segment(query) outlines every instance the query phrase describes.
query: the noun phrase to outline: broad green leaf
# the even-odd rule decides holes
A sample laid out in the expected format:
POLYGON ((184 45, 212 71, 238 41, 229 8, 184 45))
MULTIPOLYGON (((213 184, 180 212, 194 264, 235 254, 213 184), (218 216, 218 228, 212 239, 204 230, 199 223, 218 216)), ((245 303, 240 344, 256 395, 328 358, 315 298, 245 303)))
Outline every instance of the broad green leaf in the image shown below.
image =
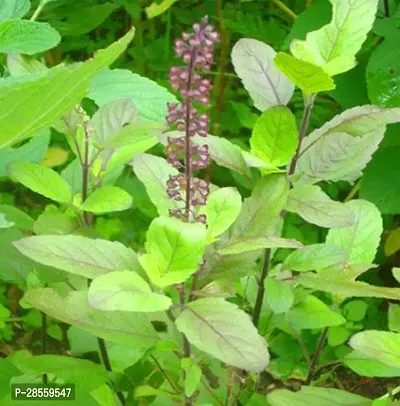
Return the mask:
POLYGON ((296 406, 371 406, 371 399, 345 391, 337 389, 329 388, 307 386, 303 386, 299 392, 294 392, 284 389, 276 390, 267 395, 267 400, 271 406, 281 406, 285 405, 296 406))
POLYGON ((26 187, 35 192, 55 201, 65 203, 70 202, 72 198, 71 189, 67 183, 58 173, 51 169, 35 163, 21 162, 13 162, 9 168, 9 172, 11 177, 26 187))
POLYGON ((287 107, 280 106, 272 107, 266 111, 258 118, 254 127, 250 141, 251 149, 252 153, 270 164, 276 166, 282 166, 288 164, 295 154, 298 142, 298 132, 295 117, 287 107))
POLYGON ((400 268, 393 268, 392 271, 392 273, 395 279, 400 283, 400 268))
POLYGON ((43 131, 36 135, 30 140, 23 145, 17 148, 13 148, 8 146, 0 149, 0 177, 8 176, 8 166, 13 162, 19 161, 30 162, 34 162, 38 163, 42 161, 48 148, 50 140, 50 133, 47 131, 43 131))
POLYGON ((106 378, 105 369, 100 365, 88 360, 81 359, 65 356, 48 354, 48 355, 27 356, 23 361, 18 363, 18 367, 25 373, 34 375, 35 374, 44 374, 42 373, 53 374, 65 382, 72 383, 79 389, 90 390, 94 389, 106 382, 106 378))
MULTIPOLYGON (((82 2, 79 8, 65 7, 66 14, 63 13, 63 19, 53 20, 52 23, 54 26, 60 33, 63 37, 68 36, 81 36, 93 30, 104 22, 113 11, 117 8, 117 4, 112 2, 108 2, 101 4, 96 4, 85 6, 86 2, 82 2), (86 16, 83 20, 82 16, 86 16)), ((60 1, 58 0, 50 0, 51 1, 60 1)))
POLYGON ((88 302, 91 307, 99 310, 108 311, 145 312, 153 312, 166 310, 172 305, 172 300, 168 297, 161 294, 153 293, 150 287, 144 279, 134 272, 130 271, 115 271, 95 278, 89 288, 88 295, 88 302))
POLYGON ((287 312, 292 306, 294 302, 294 292, 292 286, 287 282, 275 279, 271 277, 265 280, 265 292, 268 305, 274 313, 279 314, 287 312))
POLYGON ((316 93, 335 89, 335 83, 331 77, 320 67, 308 62, 300 60, 284 52, 279 52, 274 60, 275 64, 281 72, 282 72, 299 88, 306 94, 310 95, 316 93))
POLYGON ((389 304, 388 321, 388 325, 390 330, 395 332, 400 333, 400 304, 390 303, 389 304))
MULTIPOLYGON (((145 151, 146 149, 150 148, 159 142, 157 138, 166 127, 165 122, 141 121, 136 121, 124 126, 121 130, 117 132, 104 143, 104 148, 111 148, 132 147, 132 144, 136 145, 136 149, 133 153, 145 151)), ((133 155, 131 151, 131 157, 133 155)))
POLYGON ((0 5, 0 22, 8 20, 17 19, 21 18, 29 11, 30 7, 30 0, 8 0, 4 1, 0 5))
POLYGON ((41 163, 44 166, 52 168, 55 167, 60 166, 64 164, 68 161, 69 155, 69 151, 66 150, 62 148, 56 147, 50 147, 46 152, 44 157, 41 163))
POLYGON ((300 272, 305 272, 313 270, 317 271, 339 263, 346 263, 347 255, 347 250, 332 244, 312 244, 299 249, 289 254, 285 259, 282 265, 282 270, 290 270, 300 272))
POLYGON ((348 227, 329 230, 326 240, 327 243, 334 244, 348 250, 348 256, 347 261, 350 263, 372 263, 375 257, 383 229, 381 215, 377 208, 370 202, 363 200, 354 200, 345 204, 353 211, 355 218, 355 223, 348 227))
POLYGON ((9 20, 0 22, 0 53, 21 53, 31 55, 53 48, 58 45, 61 40, 59 33, 47 23, 37 22, 25 20, 9 20))
POLYGON ((185 373, 185 395, 189 397, 192 396, 195 391, 199 386, 202 375, 202 371, 198 365, 194 363, 191 358, 182 358, 181 361, 181 366, 185 373))
POLYGON ((125 126, 134 121, 137 117, 137 111, 133 103, 130 99, 122 99, 120 100, 113 101, 99 108, 88 123, 88 127, 92 129, 94 133, 93 139, 95 143, 102 147, 109 139, 112 136, 119 131, 125 126))
POLYGON ((4 358, 0 358, 0 400, 7 395, 9 396, 10 390, 10 383, 12 378, 19 376, 23 374, 17 367, 12 364, 12 362, 4 358))
POLYGON ((168 10, 174 3, 178 1, 179 0, 162 0, 162 2, 161 3, 153 2, 150 6, 146 7, 145 11, 146 9, 147 18, 150 19, 154 18, 168 10))
POLYGON ((170 209, 178 207, 176 202, 174 200, 170 199, 167 193, 167 182, 170 176, 174 176, 178 174, 178 170, 172 166, 163 158, 148 154, 137 154, 131 164, 136 175, 144 185, 151 201, 156 207, 160 216, 168 215, 170 209))
POLYGON ((69 213, 65 213, 60 211, 52 206, 48 206, 44 212, 39 216, 34 224, 33 231, 38 235, 49 235, 54 234, 65 235, 73 233, 80 228, 79 220, 76 215, 69 213))
POLYGON ((9 222, 6 217, 4 213, 0 212, 0 229, 5 228, 9 228, 15 225, 15 223, 13 222, 9 222))
POLYGON ((294 40, 291 44, 290 48, 293 55, 298 59, 320 66, 331 76, 348 71, 354 67, 356 63, 355 56, 360 49, 372 27, 377 9, 378 0, 360 0, 356 2, 346 2, 339 0, 330 0, 333 8, 332 13, 332 21, 319 30, 308 33, 305 40, 294 40))
POLYGON ((40 76, 12 85, 3 86, 0 100, 0 148, 17 141, 21 141, 52 125, 75 106, 86 94, 92 77, 106 66, 113 62, 126 48, 132 39, 134 34, 133 28, 126 35, 106 49, 99 51, 93 58, 86 62, 73 64, 69 66, 58 66, 47 71, 40 76), (36 103, 40 94, 40 103, 36 103))
POLYGON ((288 322, 296 329, 300 330, 303 329, 308 329, 321 328, 340 325, 345 323, 346 321, 340 314, 333 311, 323 302, 314 296, 308 295, 303 302, 297 305, 290 310, 287 315, 288 322))
POLYGON ((340 326, 329 327, 328 332, 327 341, 329 346, 334 347, 344 344, 348 339, 350 335, 350 332, 346 327, 340 326))
POLYGON ((50 236, 37 236, 27 237, 15 242, 14 245, 21 253, 39 263, 50 266, 75 274, 91 278, 113 271, 126 270, 136 271, 140 268, 134 251, 115 241, 114 242, 71 235, 66 236, 52 235, 50 236))
POLYGON ((339 295, 347 297, 371 297, 391 299, 396 300, 400 300, 400 288, 390 288, 371 285, 364 282, 355 281, 351 278, 345 279, 346 273, 346 269, 341 271, 343 275, 343 279, 332 277, 330 278, 328 273, 325 275, 305 274, 295 279, 298 283, 308 288, 320 291, 328 292, 334 295, 339 295))
POLYGON ((236 239, 219 249, 216 251, 221 255, 237 254, 241 253, 268 248, 301 248, 303 245, 299 242, 293 239, 288 239, 271 236, 267 236, 265 237, 248 238, 240 239, 236 239))
POLYGON ((0 306, 0 329, 3 329, 5 326, 5 321, 11 316, 11 312, 4 306, 1 303, 0 306))
POLYGON ((29 215, 15 207, 6 205, 0 205, 0 213, 6 217, 7 221, 15 223, 15 226, 21 230, 29 231, 33 230, 34 221, 29 215))
POLYGON ((115 186, 106 185, 98 189, 91 193, 85 201, 80 205, 80 209, 86 211, 91 212, 97 214, 102 214, 110 212, 121 211, 129 209, 132 205, 133 201, 131 195, 124 190, 115 186))
POLYGON ((321 180, 335 181, 344 180, 352 182, 362 176, 362 171, 371 158, 383 137, 386 125, 400 121, 400 109, 382 109, 378 107, 369 105, 352 108, 337 116, 317 130, 314 131, 303 141, 296 170, 297 174, 305 174, 310 177, 311 181, 317 182, 321 180))
POLYGON ((16 53, 7 53, 7 67, 9 72, 11 76, 22 76, 39 72, 48 70, 47 66, 43 64, 34 57, 36 56, 29 56, 16 53))
POLYGON ((240 214, 236 221, 230 229, 230 237, 229 242, 232 243, 237 240, 242 240, 251 238, 262 237, 266 235, 274 235, 277 225, 280 219, 280 213, 286 202, 289 186, 285 175, 273 174, 261 178, 255 185, 251 196, 244 200, 240 214))
POLYGON ((204 225, 199 223, 186 223, 174 218, 162 217, 157 217, 151 224, 148 230, 145 244, 146 254, 138 258, 140 263, 145 270, 149 278, 153 284, 162 288, 166 286, 179 283, 184 281, 198 270, 201 261, 204 254, 206 237, 206 229, 204 225))
POLYGON ((285 105, 290 101, 294 91, 294 86, 287 77, 276 68, 273 61, 277 53, 273 49, 273 48, 256 39, 242 38, 234 46, 232 52, 232 61, 236 72, 242 81, 246 89, 249 93, 253 101, 256 108, 262 112, 274 106, 285 105))
POLYGON ((235 188, 227 187, 226 188, 222 188, 211 194, 208 199, 205 209, 205 213, 207 217, 207 234, 210 239, 217 237, 226 231, 235 221, 239 214, 242 206, 242 201, 240 193, 235 188))
POLYGON ((343 203, 331 200, 329 196, 322 191, 320 187, 313 185, 296 185, 289 193, 286 207, 287 211, 296 213, 306 221, 310 223, 315 224, 321 227, 332 228, 340 228, 352 226, 356 220, 352 210, 343 203))
POLYGON ((342 313, 348 321, 361 322, 364 318, 368 309, 368 303, 362 300, 354 300, 347 302, 343 307, 342 313))
POLYGON ((370 330, 355 334, 350 341, 350 346, 357 351, 373 359, 375 359, 387 365, 397 368, 400 366, 400 334, 391 332, 370 330))
POLYGON ((181 315, 177 318, 176 323, 178 330, 184 334, 192 345, 229 365, 242 369, 259 372, 265 369, 269 361, 269 355, 267 346, 264 340, 258 333, 251 321, 249 316, 235 305, 220 298, 204 298, 189 303, 181 315))
POLYGON ((104 385, 98 387, 90 392, 91 396, 97 401, 99 406, 117 406, 117 405, 114 392, 108 384, 104 384, 104 385))
POLYGON ((24 300, 37 309, 56 319, 65 323, 77 326, 85 330, 90 332, 96 336, 115 343, 134 346, 145 349, 150 348, 156 344, 158 340, 157 334, 149 320, 145 314, 133 312, 105 312, 90 308, 87 302, 87 291, 80 292, 76 291, 71 292, 66 298, 61 297, 54 289, 48 288, 28 290, 24 296, 24 300))
POLYGON ((346 366, 361 376, 372 377, 400 377, 400 367, 389 366, 375 359, 368 355, 361 353, 357 351, 353 351, 345 357, 343 361, 346 366))
POLYGON ((399 58, 400 54, 398 46, 398 39, 391 38, 386 40, 373 51, 368 61, 366 72, 368 95, 372 103, 385 107, 398 107, 400 102, 399 94, 395 90, 400 83, 400 77, 398 73, 400 68, 399 58))
POLYGON ((386 148, 380 148, 374 155, 371 161, 366 168, 361 185, 360 194, 360 198, 367 200, 375 204, 382 214, 396 214, 400 212, 400 178, 398 175, 398 157, 400 153, 400 147, 391 146, 386 148))
POLYGON ((117 69, 105 69, 92 80, 88 97, 94 100, 98 106, 102 106, 116 100, 125 99, 131 99, 139 112, 139 117, 142 118, 156 121, 165 119, 167 112, 167 102, 176 103, 176 98, 163 87, 159 85, 155 82, 127 70, 117 69))

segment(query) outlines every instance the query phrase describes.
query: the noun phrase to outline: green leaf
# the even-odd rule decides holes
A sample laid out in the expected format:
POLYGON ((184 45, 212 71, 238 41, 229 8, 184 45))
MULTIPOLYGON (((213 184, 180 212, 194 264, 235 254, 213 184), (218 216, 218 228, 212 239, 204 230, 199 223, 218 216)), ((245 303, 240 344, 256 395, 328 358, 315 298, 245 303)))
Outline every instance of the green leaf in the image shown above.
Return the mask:
POLYGON ((271 406, 282 406, 284 405, 297 406, 371 406, 372 400, 349 392, 331 388, 327 388, 307 386, 302 386, 300 392, 294 392, 284 389, 276 390, 267 395, 267 399, 271 406))
POLYGON ((370 330, 355 334, 351 339, 349 344, 354 349, 362 354, 379 361, 387 365, 398 368, 400 364, 400 334, 391 332, 370 330))
POLYGON ((50 135, 49 131, 43 131, 36 135, 30 140, 23 145, 17 148, 7 147, 0 149, 0 176, 8 176, 8 166, 13 162, 19 161, 30 162, 34 162, 38 163, 42 161, 45 155, 49 145, 50 139, 50 135))
POLYGON ((398 175, 398 164, 397 160, 400 153, 400 147, 391 146, 387 148, 380 148, 374 155, 371 161, 366 168, 361 185, 360 194, 360 198, 367 200, 376 205, 382 214, 396 214, 400 212, 400 178, 398 175))
POLYGON ((125 126, 134 121, 137 117, 137 111, 133 103, 130 99, 122 99, 120 100, 113 101, 99 108, 88 123, 88 127, 92 129, 94 133, 93 141, 103 148, 108 139, 113 135, 119 131, 125 126))
POLYGON ((395 90, 400 83, 400 77, 399 73, 400 65, 399 59, 400 53, 398 46, 398 39, 387 39, 374 50, 369 58, 366 72, 368 95, 372 103, 386 107, 398 107, 400 102, 399 94, 395 90))
POLYGON ((167 182, 170 176, 176 175, 179 173, 177 169, 173 167, 163 158, 148 154, 137 154, 131 164, 136 175, 144 185, 151 201, 156 207, 159 215, 168 217, 170 209, 178 207, 178 203, 170 198, 167 193, 167 182))
POLYGON ((280 219, 280 213, 286 202, 289 186, 285 175, 277 174, 265 176, 258 180, 253 189, 252 194, 249 198, 245 199, 239 216, 230 230, 230 237, 229 242, 233 244, 234 241, 260 237, 267 235, 274 235, 277 225, 280 219))
POLYGON ((106 382, 106 378, 105 369, 100 365, 88 360, 74 358, 66 356, 56 355, 39 355, 26 357, 23 361, 18 364, 19 368, 25 373, 34 375, 35 374, 53 374, 65 382, 71 383, 75 384, 78 389, 91 390, 96 388, 106 382))
POLYGON ((250 141, 251 149, 252 153, 270 164, 276 166, 282 166, 288 164, 294 156, 298 144, 297 127, 295 117, 287 107, 280 106, 273 107, 266 111, 258 118, 254 127, 250 141))
POLYGON ((172 305, 172 300, 168 297, 157 293, 153 293, 150 287, 144 279, 134 272, 130 271, 115 271, 98 277, 93 280, 88 293, 88 302, 91 307, 99 310, 108 311, 145 312, 153 312, 166 310, 172 305))
POLYGON ((47 23, 24 20, 9 20, 7 21, 0 22, 0 53, 21 53, 31 55, 53 48, 58 45, 61 40, 59 33, 47 23))
POLYGON ((145 11, 146 9, 147 18, 150 19, 154 18, 158 16, 168 10, 174 3, 178 1, 179 0, 162 0, 162 2, 158 4, 157 2, 153 2, 150 6, 146 7, 145 11))
POLYGON ((242 205, 242 201, 240 193, 235 188, 227 187, 218 190, 210 195, 206 203, 205 212, 207 219, 207 236, 212 240, 223 233, 234 223, 240 212, 242 205))
POLYGON ((352 226, 354 224, 355 218, 352 210, 343 203, 334 201, 317 186, 304 184, 306 185, 298 185, 290 190, 287 202, 286 209, 290 212, 296 213, 306 221, 310 223, 315 224, 321 227, 334 228, 340 228, 352 226))
POLYGON ((0 329, 3 329, 5 326, 5 321, 10 317, 11 313, 6 307, 1 304, 0 305, 0 329))
POLYGON ((314 131, 303 141, 295 174, 306 174, 314 182, 321 180, 335 181, 344 180, 352 182, 362 176, 362 171, 371 158, 372 154, 377 148, 384 135, 386 125, 400 121, 400 109, 382 109, 378 107, 369 105, 352 108, 335 117, 320 128, 314 131))
POLYGON ((296 329, 308 329, 321 328, 340 325, 345 323, 346 321, 340 314, 333 311, 323 302, 314 296, 308 295, 304 301, 290 310, 287 315, 289 323, 296 329))
POLYGON ((390 330, 395 332, 400 333, 400 304, 390 303, 389 304, 388 321, 388 325, 390 330))
POLYGON ((396 300, 400 300, 400 289, 396 288, 389 288, 371 285, 364 282, 355 281, 350 277, 346 280, 347 269, 340 271, 343 275, 343 280, 333 276, 330 278, 327 271, 325 275, 305 274, 295 279, 298 283, 308 288, 320 291, 328 292, 334 295, 339 295, 347 297, 371 297, 384 298, 396 300))
POLYGON ((400 283, 400 268, 393 268, 392 271, 392 273, 395 279, 400 283))
POLYGON ((0 358, 0 399, 6 396, 9 397, 10 391, 10 383, 13 378, 22 375, 23 373, 7 359, 3 358, 0 358))
POLYGON ((81 210, 91 212, 97 214, 102 214, 110 212, 121 211, 129 209, 132 205, 133 201, 131 195, 124 190, 118 187, 114 186, 107 185, 97 189, 91 193, 85 201, 81 204, 80 208, 81 210))
POLYGON ((0 98, 0 148, 17 141, 21 141, 52 125, 75 106, 86 94, 92 77, 106 66, 113 62, 126 48, 132 39, 134 34, 133 28, 126 35, 106 49, 99 51, 93 58, 86 62, 74 64, 67 66, 58 66, 43 73, 38 77, 2 87, 2 94, 0 98), (39 93, 41 102, 37 103, 39 93))
POLYGON ((299 249, 289 254, 285 259, 282 265, 282 270, 290 270, 300 272, 305 272, 315 270, 317 271, 341 263, 345 263, 347 258, 347 250, 332 244, 312 244, 299 249))
POLYGON ((0 22, 13 19, 17 19, 21 18, 29 11, 30 7, 30 0, 8 0, 1 3, 0 6, 0 22))
POLYGON ((330 327, 328 331, 328 335, 327 339, 329 346, 334 347, 344 344, 346 342, 350 335, 350 331, 344 327, 342 326, 333 326, 335 327, 330 327))
POLYGON ((279 52, 274 60, 275 64, 281 72, 282 72, 299 88, 306 94, 310 95, 316 93, 335 89, 335 83, 331 77, 320 67, 308 62, 302 61, 284 52, 279 52))
POLYGON ((290 80, 277 69, 273 61, 277 53, 273 49, 273 48, 256 39, 242 38, 234 46, 232 52, 232 61, 236 72, 242 81, 246 89, 249 93, 253 101, 256 108, 262 112, 274 106, 285 105, 290 101, 294 91, 294 87, 290 80))
POLYGON ((248 315, 244 312, 239 310, 237 306, 220 298, 204 298, 189 303, 186 308, 176 320, 176 325, 179 331, 185 335, 191 344, 221 361, 229 365, 242 369, 259 372, 265 369, 269 361, 269 355, 267 346, 264 340, 257 332, 248 315), (235 319, 235 323, 231 322, 235 319))
POLYGON ((278 280, 271 277, 265 280, 265 289, 267 301, 268 305, 274 313, 279 314, 287 312, 292 306, 294 302, 294 294, 293 289, 290 284, 284 281, 278 280))
POLYGON ((5 228, 9 228, 15 225, 15 223, 13 222, 9 222, 6 218, 4 214, 0 212, 0 229, 5 228))
POLYGON ((344 358, 344 364, 349 368, 361 376, 372 377, 400 377, 400 368, 398 367, 389 366, 368 356, 370 355, 363 354, 357 351, 353 351, 344 358))
POLYGON ((249 238, 240 239, 236 239, 219 249, 216 251, 221 255, 237 254, 241 253, 268 248, 301 248, 303 245, 299 242, 293 239, 288 239, 270 236, 265 237, 249 238))
POLYGON ((347 260, 350 263, 372 263, 375 257, 383 229, 381 216, 379 210, 370 202, 363 200, 354 200, 345 204, 353 211, 355 218, 355 222, 352 226, 336 229, 329 230, 326 240, 326 243, 335 244, 342 248, 347 249, 349 254, 347 260))
POLYGON ((58 173, 51 169, 35 163, 21 162, 13 162, 8 169, 11 177, 26 187, 33 191, 57 202, 67 203, 72 200, 72 195, 71 190, 68 184, 58 173))
POLYGON ((48 288, 41 288, 27 291, 24 296, 24 300, 37 309, 56 319, 65 323, 77 326, 85 330, 90 332, 96 336, 115 343, 134 346, 138 349, 141 348, 145 349, 153 347, 158 342, 158 336, 152 325, 146 315, 142 313, 132 312, 105 312, 90 308, 87 302, 87 291, 73 291, 65 298, 61 297, 54 289, 48 288))
POLYGON ((94 100, 98 106, 102 106, 116 100, 125 99, 131 99, 138 111, 141 118, 158 121, 164 120, 167 113, 167 102, 173 103, 177 101, 175 97, 164 88, 155 82, 127 70, 117 69, 105 69, 92 80, 88 97, 94 100))
POLYGON ((368 305, 365 301, 361 300, 353 300, 349 302, 348 302, 343 306, 343 310, 342 312, 346 319, 350 321, 359 322, 363 320, 365 316, 368 309, 368 305))
POLYGON ((134 251, 126 247, 122 243, 71 235, 67 236, 50 235, 52 236, 37 236, 27 237, 15 242, 14 245, 21 253, 39 263, 50 266, 75 274, 91 278, 113 271, 126 270, 136 271, 140 268, 134 251))
POLYGON ((205 225, 198 223, 186 223, 174 218, 163 217, 159 217, 152 222, 147 232, 147 236, 145 246, 147 253, 139 258, 140 263, 145 270, 149 278, 153 284, 162 288, 170 285, 179 283, 184 281, 198 270, 201 261, 205 250, 206 232, 205 225))
POLYGON ((16 227, 20 229, 20 230, 31 231, 33 230, 34 221, 29 215, 15 207, 6 205, 0 205, 0 212, 5 216, 8 221, 15 223, 16 227))
POLYGON ((185 382, 184 387, 186 397, 191 397, 198 387, 200 383, 202 375, 202 371, 199 366, 195 364, 191 358, 181 358, 181 366, 185 373, 185 382))
POLYGON ((80 228, 79 220, 75 215, 68 213, 64 213, 59 211, 52 208, 46 209, 37 219, 34 225, 34 229, 35 234, 40 235, 47 235, 52 234, 65 235, 73 233, 80 228))
POLYGON ((354 67, 356 63, 355 56, 360 49, 372 27, 377 9, 378 0, 364 0, 357 2, 345 2, 338 0, 330 0, 333 8, 332 13, 332 21, 319 30, 308 33, 305 40, 294 40, 291 44, 290 48, 293 55, 298 59, 320 66, 331 76, 348 71, 354 67))

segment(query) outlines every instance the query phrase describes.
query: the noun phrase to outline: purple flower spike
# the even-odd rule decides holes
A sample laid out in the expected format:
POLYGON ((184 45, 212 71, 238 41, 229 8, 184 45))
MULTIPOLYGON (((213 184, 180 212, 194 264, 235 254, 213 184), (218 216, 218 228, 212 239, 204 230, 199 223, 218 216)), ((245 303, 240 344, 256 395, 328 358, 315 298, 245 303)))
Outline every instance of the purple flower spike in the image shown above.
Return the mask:
POLYGON ((209 71, 214 61, 214 47, 220 36, 208 22, 208 18, 204 17, 199 24, 193 24, 193 33, 183 33, 182 38, 175 39, 175 54, 182 59, 185 65, 178 67, 171 67, 169 77, 171 86, 180 93, 183 101, 179 103, 169 103, 167 121, 171 125, 175 125, 177 130, 184 132, 184 136, 176 138, 168 137, 167 152, 167 161, 176 168, 184 168, 184 173, 170 178, 167 184, 167 191, 170 198, 176 201, 184 201, 186 206, 171 210, 169 215, 188 221, 196 221, 204 223, 206 220, 204 215, 196 216, 194 206, 205 205, 209 191, 209 186, 207 182, 192 176, 192 171, 204 168, 209 164, 209 151, 207 145, 193 144, 191 138, 195 136, 207 137, 209 124, 208 114, 200 114, 193 105, 196 101, 199 105, 208 106, 210 100, 211 80, 203 77, 196 71, 209 71))

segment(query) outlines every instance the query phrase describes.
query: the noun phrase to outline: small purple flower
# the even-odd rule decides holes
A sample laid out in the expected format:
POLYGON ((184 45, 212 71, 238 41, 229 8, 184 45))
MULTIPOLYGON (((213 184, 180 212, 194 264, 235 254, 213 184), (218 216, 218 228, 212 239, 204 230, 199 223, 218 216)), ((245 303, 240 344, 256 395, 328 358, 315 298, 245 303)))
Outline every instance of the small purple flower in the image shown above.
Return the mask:
POLYGON ((177 56, 182 58, 185 65, 178 67, 171 67, 169 77, 171 85, 182 97, 182 103, 169 103, 167 121, 171 125, 175 125, 178 131, 184 132, 184 137, 169 137, 167 147, 167 161, 176 168, 184 168, 184 173, 171 177, 167 183, 167 191, 170 198, 176 201, 185 201, 185 207, 171 210, 169 215, 189 221, 196 221, 205 222, 205 215, 196 216, 193 207, 205 204, 209 193, 209 186, 207 182, 192 176, 192 171, 204 168, 209 164, 209 150, 207 145, 194 144, 191 138, 196 135, 207 138, 209 123, 209 117, 207 113, 200 114, 193 104, 196 102, 203 106, 207 106, 210 101, 211 80, 204 78, 195 70, 208 72, 214 62, 214 47, 219 38, 219 34, 215 32, 213 26, 208 23, 208 18, 204 17, 199 24, 193 24, 193 33, 183 33, 182 38, 175 40, 175 52, 177 56))

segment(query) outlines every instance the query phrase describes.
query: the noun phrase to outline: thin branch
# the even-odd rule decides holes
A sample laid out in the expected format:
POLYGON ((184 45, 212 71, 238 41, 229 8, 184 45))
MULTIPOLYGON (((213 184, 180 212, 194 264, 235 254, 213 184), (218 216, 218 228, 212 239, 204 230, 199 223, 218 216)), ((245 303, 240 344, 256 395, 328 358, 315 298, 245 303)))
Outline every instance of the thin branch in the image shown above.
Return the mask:
POLYGON ((272 5, 273 4, 280 9, 286 14, 294 20, 298 18, 297 14, 282 2, 283 1, 277 0, 271 0, 272 5))
POLYGON ((46 0, 41 0, 39 3, 39 4, 35 11, 30 20, 33 21, 34 21, 38 18, 41 13, 43 9, 46 4, 46 0))
POLYGON ((264 255, 264 259, 261 274, 258 283, 259 284, 257 294, 253 315, 253 324, 258 327, 259 320, 261 313, 262 308, 265 289, 264 283, 269 271, 270 262, 271 256, 271 249, 266 249, 264 255))
POLYGON ((315 375, 319 361, 320 355, 324 346, 325 342, 327 338, 328 330, 328 328, 324 328, 322 331, 321 335, 319 338, 316 349, 311 360, 311 362, 308 375, 305 384, 308 385, 311 383, 315 375))
POLYGON ((157 367, 160 372, 168 382, 170 385, 172 389, 174 389, 177 394, 181 394, 182 391, 181 390, 168 375, 162 367, 161 365, 156 358, 153 355, 149 356, 152 358, 157 367))
POLYGON ((347 196, 344 200, 345 203, 348 202, 354 198, 355 196, 359 191, 361 187, 361 180, 363 179, 360 179, 354 186, 351 190, 347 196))

